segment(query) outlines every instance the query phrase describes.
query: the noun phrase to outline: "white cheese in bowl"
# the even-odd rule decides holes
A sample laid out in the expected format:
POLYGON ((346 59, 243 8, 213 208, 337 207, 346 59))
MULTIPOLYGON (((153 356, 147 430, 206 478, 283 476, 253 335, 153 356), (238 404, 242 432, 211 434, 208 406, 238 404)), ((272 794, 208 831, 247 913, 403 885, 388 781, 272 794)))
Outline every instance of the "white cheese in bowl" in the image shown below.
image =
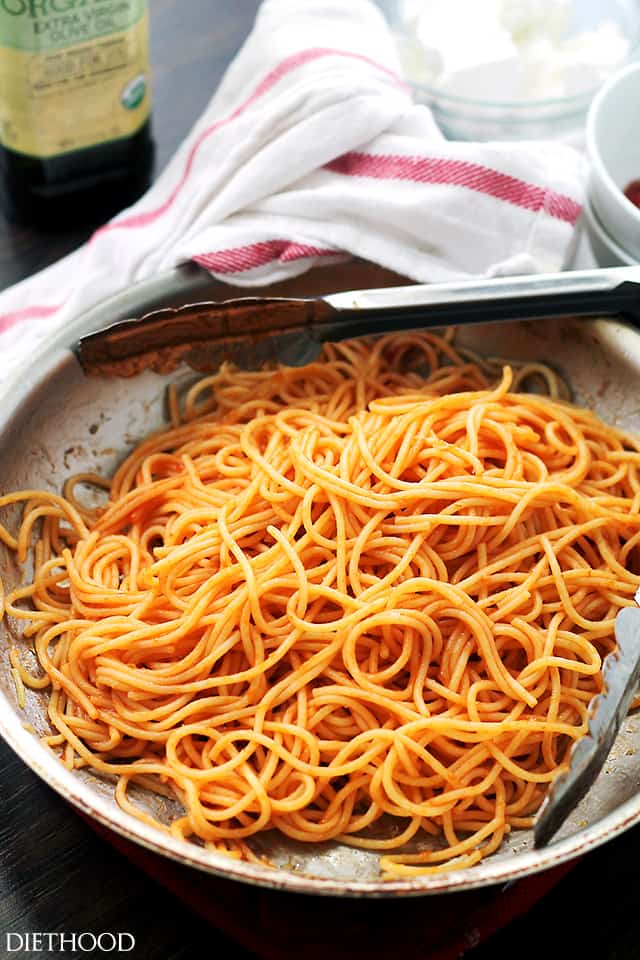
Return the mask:
POLYGON ((400 6, 396 31, 401 58, 409 79, 414 83, 432 86, 447 94, 473 100, 526 102, 581 95, 595 89, 630 53, 630 44, 617 22, 604 15, 600 21, 583 29, 574 29, 571 0, 405 0, 400 6))

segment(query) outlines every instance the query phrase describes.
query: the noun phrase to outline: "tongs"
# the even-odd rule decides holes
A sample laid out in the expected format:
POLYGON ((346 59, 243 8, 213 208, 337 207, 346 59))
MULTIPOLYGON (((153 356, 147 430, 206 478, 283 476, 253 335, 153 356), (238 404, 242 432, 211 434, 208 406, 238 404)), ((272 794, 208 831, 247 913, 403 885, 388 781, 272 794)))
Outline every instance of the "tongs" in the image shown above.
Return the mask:
POLYGON ((541 847, 548 843, 592 786, 605 764, 640 680, 640 607, 624 607, 616 616, 615 626, 616 648, 604 660, 602 669, 603 689, 590 703, 587 734, 575 742, 571 749, 566 770, 556 777, 548 791, 534 823, 534 846, 541 847))
MULTIPOLYGON (((255 369, 267 362, 300 365, 314 360, 324 343, 400 330, 440 328, 444 326, 553 317, 623 316, 640 324, 640 265, 636 266, 446 284, 404 286, 344 292, 311 299, 245 297, 221 302, 203 302, 159 310, 137 319, 124 320, 93 332, 79 340, 73 349, 84 373, 105 376, 131 376, 148 369, 167 373, 183 362, 202 372, 214 371, 226 359, 245 369, 255 369)), ((552 784, 534 824, 534 844, 539 847, 548 843, 597 778, 624 719, 640 677, 640 607, 621 609, 615 624, 617 647, 603 663, 603 691, 591 703, 587 734, 573 745, 566 769, 552 784)))
POLYGON ((300 365, 314 360, 325 342, 418 328, 429 329, 452 325, 569 316, 624 315, 640 323, 640 266, 430 285, 416 285, 344 292, 311 299, 245 297, 221 302, 203 302, 155 311, 141 318, 122 321, 82 337, 73 349, 86 374, 129 376, 147 369, 168 373, 183 361, 200 372, 211 372, 226 359, 245 369, 255 369, 267 362, 300 365))

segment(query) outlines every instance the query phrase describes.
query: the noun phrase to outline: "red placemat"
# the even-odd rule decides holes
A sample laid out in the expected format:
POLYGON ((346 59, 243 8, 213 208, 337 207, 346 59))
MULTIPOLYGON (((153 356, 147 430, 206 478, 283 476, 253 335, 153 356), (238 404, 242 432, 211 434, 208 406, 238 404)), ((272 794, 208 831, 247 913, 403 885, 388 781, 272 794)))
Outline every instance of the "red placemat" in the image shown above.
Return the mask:
POLYGON ((89 819, 92 828, 130 860, 208 922, 243 947, 265 960, 320 960, 360 960, 398 960, 400 946, 403 960, 455 960, 524 913, 559 882, 577 861, 522 879, 511 884, 449 894, 409 898, 367 899, 320 897, 270 890, 206 874, 164 858, 130 842, 89 819))

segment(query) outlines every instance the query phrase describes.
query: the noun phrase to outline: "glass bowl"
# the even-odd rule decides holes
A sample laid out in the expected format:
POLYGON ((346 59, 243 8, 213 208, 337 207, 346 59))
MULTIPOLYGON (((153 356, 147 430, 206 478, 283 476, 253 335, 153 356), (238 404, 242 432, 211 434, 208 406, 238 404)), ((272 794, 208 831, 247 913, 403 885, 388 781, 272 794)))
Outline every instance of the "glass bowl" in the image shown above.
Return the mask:
MULTIPOLYGON (((503 99, 484 99, 479 91, 477 97, 459 96, 439 88, 437 83, 429 84, 418 79, 405 54, 407 46, 414 38, 410 35, 401 15, 405 0, 377 0, 377 5, 384 14, 396 40, 399 56, 416 102, 428 105, 444 135, 450 139, 463 140, 517 140, 552 139, 583 146, 587 113, 594 97, 608 77, 604 75, 598 84, 575 95, 530 100, 516 99, 507 88, 503 99)), ((629 53, 611 69, 611 73, 638 59, 640 55, 640 0, 572 0, 568 36, 594 29, 604 20, 612 21, 629 42, 629 53)))

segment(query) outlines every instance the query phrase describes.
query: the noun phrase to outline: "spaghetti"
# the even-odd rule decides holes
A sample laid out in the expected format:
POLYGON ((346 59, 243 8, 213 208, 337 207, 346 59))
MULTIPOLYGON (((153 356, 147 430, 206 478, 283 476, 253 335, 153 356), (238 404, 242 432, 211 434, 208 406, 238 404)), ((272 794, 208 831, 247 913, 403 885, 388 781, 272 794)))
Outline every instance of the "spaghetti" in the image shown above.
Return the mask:
POLYGON ((18 535, 0 527, 0 537, 25 562, 34 539, 34 580, 6 594, 4 615, 28 621, 23 636, 32 642, 42 672, 36 677, 13 651, 11 665, 25 687, 49 688, 50 743, 70 768, 83 766, 117 778, 116 797, 123 809, 149 820, 127 791, 130 781, 178 798, 184 810, 167 829, 236 857, 260 857, 260 833, 270 828, 307 843, 333 839, 379 852, 382 876, 397 877, 468 866, 494 851, 513 828, 528 827, 570 744, 585 732, 589 702, 601 688, 601 660, 614 647, 614 619, 638 588, 635 554, 640 538, 640 443, 564 400, 561 387, 547 368, 502 369, 497 384, 491 367, 455 349, 449 337, 417 332, 327 346, 319 363, 250 373, 226 367, 192 387, 181 404, 172 396, 172 427, 141 442, 112 478, 105 507, 93 512, 81 503, 80 483, 105 482, 85 475, 68 483, 64 495, 26 490, 0 498, 0 505, 25 502, 18 535), (552 397, 517 391, 528 376, 542 377, 552 397))

